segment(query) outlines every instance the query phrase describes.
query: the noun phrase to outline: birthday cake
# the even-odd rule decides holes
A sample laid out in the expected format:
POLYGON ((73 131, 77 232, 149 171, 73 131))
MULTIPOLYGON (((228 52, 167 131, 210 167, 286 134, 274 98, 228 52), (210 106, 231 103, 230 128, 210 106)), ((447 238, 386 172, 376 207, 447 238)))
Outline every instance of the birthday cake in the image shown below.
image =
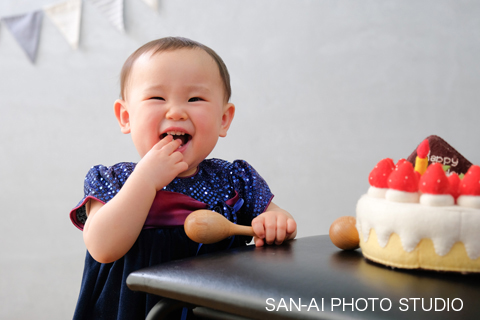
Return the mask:
POLYGON ((389 158, 381 160, 370 173, 369 178, 370 187, 367 193, 358 200, 356 211, 356 226, 359 233, 360 245, 363 255, 368 259, 388 266, 400 268, 463 272, 480 272, 480 167, 472 164, 441 138, 436 136, 430 136, 422 142, 409 158, 399 160, 396 164, 389 158))

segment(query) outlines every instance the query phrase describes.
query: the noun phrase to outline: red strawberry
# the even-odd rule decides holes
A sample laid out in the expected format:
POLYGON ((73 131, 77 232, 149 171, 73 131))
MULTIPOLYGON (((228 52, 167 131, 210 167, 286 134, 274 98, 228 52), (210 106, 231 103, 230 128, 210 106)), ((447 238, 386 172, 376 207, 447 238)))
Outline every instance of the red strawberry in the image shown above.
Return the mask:
POLYGON ((479 196, 480 194, 480 166, 474 165, 472 165, 469 169, 460 183, 459 192, 462 195, 472 195, 479 196))
POLYGON ((414 171, 418 182, 422 176, 423 175, 419 173, 421 172, 419 172, 415 170, 414 171))
POLYGON ((418 192, 418 181, 417 176, 414 171, 413 165, 407 161, 402 162, 398 166, 390 175, 388 183, 388 187, 399 191, 412 192, 418 192))
POLYGON ((399 159, 395 165, 397 167, 401 164, 402 164, 407 161, 406 159, 402 158, 400 159, 399 159))
POLYGON ((449 194, 450 189, 449 180, 444 172, 442 164, 438 163, 434 163, 429 166, 426 171, 423 175, 420 180, 419 186, 419 190, 423 193, 428 194, 449 194))
POLYGON ((388 188, 388 178, 390 174, 391 174, 395 167, 393 160, 389 158, 385 158, 378 162, 374 169, 370 172, 369 177, 369 182, 371 186, 378 188, 388 188))
POLYGON ((459 186, 461 182, 460 178, 459 177, 456 173, 453 172, 448 178, 450 186, 450 190, 449 193, 453 196, 455 200, 457 199, 460 193, 459 192, 459 186))

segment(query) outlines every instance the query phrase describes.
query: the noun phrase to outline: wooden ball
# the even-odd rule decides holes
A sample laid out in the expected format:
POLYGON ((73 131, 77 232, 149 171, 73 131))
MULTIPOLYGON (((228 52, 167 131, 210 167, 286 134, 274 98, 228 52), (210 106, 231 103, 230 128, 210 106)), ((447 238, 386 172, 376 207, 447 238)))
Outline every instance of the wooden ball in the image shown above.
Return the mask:
POLYGON ((356 219, 351 216, 344 216, 335 220, 331 225, 329 231, 329 235, 331 240, 334 245, 343 250, 353 250, 359 248, 359 236, 358 232, 356 228, 356 219))

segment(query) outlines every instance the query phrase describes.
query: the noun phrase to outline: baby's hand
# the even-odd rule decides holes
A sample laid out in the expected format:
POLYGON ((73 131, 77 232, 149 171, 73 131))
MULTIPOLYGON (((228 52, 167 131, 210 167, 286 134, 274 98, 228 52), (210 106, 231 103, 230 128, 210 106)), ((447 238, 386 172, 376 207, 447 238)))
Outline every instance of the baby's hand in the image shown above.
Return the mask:
POLYGON ((173 140, 172 136, 168 135, 157 143, 141 160, 136 167, 133 174, 142 175, 142 178, 145 183, 150 183, 158 191, 169 183, 182 172, 188 170, 188 164, 183 161, 183 153, 175 151, 181 144, 181 140, 173 140))
POLYGON ((288 212, 271 203, 265 212, 261 214, 252 220, 252 226, 255 234, 254 241, 256 246, 263 246, 265 243, 270 245, 274 243, 278 245, 282 244, 283 241, 293 239, 296 235, 296 222, 288 212))

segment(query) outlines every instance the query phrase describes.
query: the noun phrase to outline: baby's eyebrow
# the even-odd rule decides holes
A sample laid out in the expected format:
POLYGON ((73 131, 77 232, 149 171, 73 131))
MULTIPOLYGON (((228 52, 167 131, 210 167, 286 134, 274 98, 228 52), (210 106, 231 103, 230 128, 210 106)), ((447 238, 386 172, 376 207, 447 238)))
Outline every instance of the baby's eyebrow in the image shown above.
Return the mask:
MULTIPOLYGON (((210 93, 211 91, 210 87, 205 85, 199 85, 194 84, 190 85, 185 85, 184 88, 185 91, 190 92, 210 93)), ((164 91, 168 90, 165 88, 168 86, 160 85, 152 85, 144 88, 143 92, 158 91, 164 91)))
POLYGON ((145 92, 147 92, 151 90, 164 90, 164 86, 162 85, 148 85, 142 90, 145 92))
POLYGON ((203 85, 188 85, 190 86, 186 86, 186 89, 190 91, 196 91, 205 92, 207 93, 211 91, 210 87, 203 85))

